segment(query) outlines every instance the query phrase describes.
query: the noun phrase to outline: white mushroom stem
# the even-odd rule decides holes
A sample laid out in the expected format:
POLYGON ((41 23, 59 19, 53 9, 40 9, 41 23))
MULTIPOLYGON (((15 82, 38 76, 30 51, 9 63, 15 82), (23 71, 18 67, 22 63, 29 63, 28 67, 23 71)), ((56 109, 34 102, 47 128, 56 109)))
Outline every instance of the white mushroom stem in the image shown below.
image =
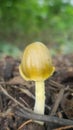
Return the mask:
MULTIPOLYGON (((44 115, 45 105, 45 86, 44 81, 35 81, 35 102, 34 111, 35 113, 44 115)), ((41 124, 43 124, 43 122, 38 122, 41 124)))

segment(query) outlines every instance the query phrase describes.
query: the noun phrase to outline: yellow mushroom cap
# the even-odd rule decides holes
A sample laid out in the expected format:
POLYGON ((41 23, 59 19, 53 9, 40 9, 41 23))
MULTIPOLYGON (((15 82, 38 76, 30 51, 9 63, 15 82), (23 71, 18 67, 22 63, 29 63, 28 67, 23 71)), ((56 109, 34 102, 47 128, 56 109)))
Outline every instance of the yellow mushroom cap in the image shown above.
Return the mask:
POLYGON ((55 69, 55 67, 53 67, 51 60, 51 59, 48 48, 42 43, 40 42, 36 42, 34 43, 33 43, 27 46, 24 51, 21 63, 19 67, 19 70, 21 75, 25 80, 29 80, 38 81, 45 80, 52 75, 55 69))

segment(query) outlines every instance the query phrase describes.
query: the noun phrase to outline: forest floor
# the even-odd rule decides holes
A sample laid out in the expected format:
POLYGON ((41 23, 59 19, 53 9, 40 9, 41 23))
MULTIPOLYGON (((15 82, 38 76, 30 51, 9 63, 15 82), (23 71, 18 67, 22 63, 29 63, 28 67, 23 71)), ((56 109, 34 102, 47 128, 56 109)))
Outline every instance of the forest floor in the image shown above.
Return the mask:
POLYGON ((45 93, 46 97, 45 106, 45 114, 43 115, 34 114, 33 109, 35 101, 34 92, 35 91, 34 82, 29 81, 29 82, 22 79, 20 76, 18 66, 19 68, 20 60, 18 59, 14 59, 13 57, 9 56, 7 56, 1 59, 0 62, 0 130, 45 130, 73 130, 73 54, 70 54, 66 55, 58 55, 53 57, 53 63, 56 68, 55 72, 54 72, 53 76, 45 81, 45 93), (44 121, 44 125, 43 126, 33 121, 36 119, 37 120, 44 121))

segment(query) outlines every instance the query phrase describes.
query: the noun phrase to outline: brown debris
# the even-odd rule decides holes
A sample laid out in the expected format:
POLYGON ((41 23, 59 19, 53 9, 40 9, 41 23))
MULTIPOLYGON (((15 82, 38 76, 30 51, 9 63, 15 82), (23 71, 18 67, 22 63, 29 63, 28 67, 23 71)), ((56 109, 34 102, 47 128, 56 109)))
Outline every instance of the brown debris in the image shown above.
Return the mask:
POLYGON ((61 102, 61 106, 64 112, 69 119, 73 119, 73 93, 68 93, 70 92, 66 93, 63 97, 63 100, 61 102))
POLYGON ((73 128, 73 124, 72 126, 68 126, 62 127, 55 129, 52 130, 72 130, 73 128))
POLYGON ((33 113, 33 107, 35 99, 34 94, 34 82, 28 82, 22 79, 19 73, 19 65, 20 61, 13 58, 14 57, 7 56, 1 61, 0 62, 0 104, 0 130, 18 130, 21 126, 21 129, 20 130, 44 130, 64 130, 73 129, 73 54, 69 55, 59 56, 56 56, 53 58, 53 62, 56 68, 56 70, 54 74, 51 78, 46 80, 46 100, 45 111, 45 115, 38 115, 33 113), (42 126, 36 123, 32 122, 27 123, 27 119, 35 119, 46 122, 45 123, 45 126, 42 126))

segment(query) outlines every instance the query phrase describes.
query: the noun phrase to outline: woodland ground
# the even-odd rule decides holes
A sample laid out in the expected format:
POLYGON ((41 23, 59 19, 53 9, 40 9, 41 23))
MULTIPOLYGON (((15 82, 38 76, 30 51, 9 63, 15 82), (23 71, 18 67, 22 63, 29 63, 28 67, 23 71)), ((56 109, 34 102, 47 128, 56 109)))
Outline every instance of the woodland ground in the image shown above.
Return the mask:
POLYGON ((13 57, 9 56, 7 56, 1 59, 0 62, 0 130, 44 130, 73 130, 73 54, 69 54, 67 55, 58 55, 53 57, 53 64, 54 64, 56 68, 55 72, 51 78, 46 80, 45 83, 46 96, 45 115, 43 116, 34 114, 32 110, 33 110, 34 102, 34 82, 28 82, 24 80, 21 78, 19 73, 18 68, 20 61, 19 59, 14 59, 13 57), (33 118, 33 120, 35 119, 42 120, 45 122, 44 126, 42 126, 32 121, 33 118))

